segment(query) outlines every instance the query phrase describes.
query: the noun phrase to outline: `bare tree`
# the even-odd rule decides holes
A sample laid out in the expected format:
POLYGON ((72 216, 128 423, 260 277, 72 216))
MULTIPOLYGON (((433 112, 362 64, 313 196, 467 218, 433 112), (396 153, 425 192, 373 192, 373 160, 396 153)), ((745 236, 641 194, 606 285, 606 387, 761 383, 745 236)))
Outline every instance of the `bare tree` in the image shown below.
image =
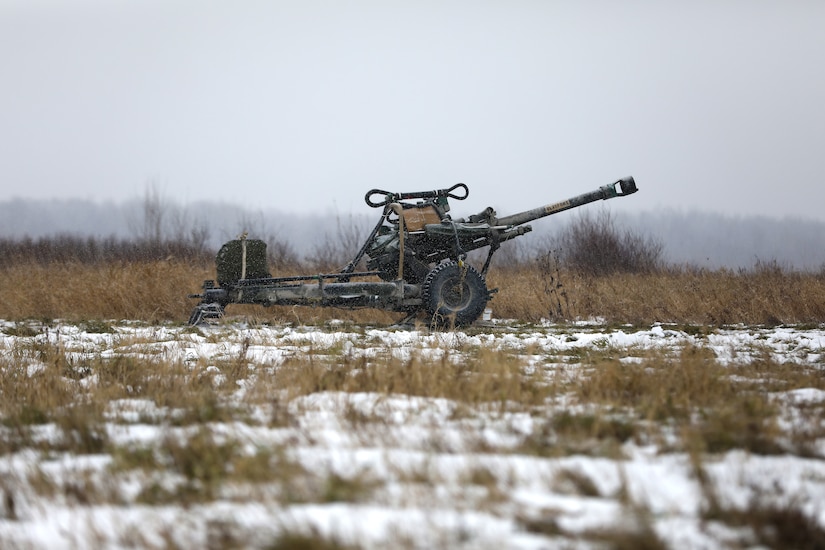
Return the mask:
POLYGON ((336 232, 332 235, 326 233, 323 241, 314 245, 312 252, 305 258, 314 267, 322 271, 338 271, 354 258, 366 238, 366 229, 351 213, 348 220, 342 221, 341 216, 336 214, 336 232))
POLYGON ((162 197, 156 180, 151 180, 146 186, 142 203, 143 223, 142 229, 140 237, 143 241, 158 244, 162 242, 164 237, 164 221, 167 211, 167 205, 162 197))

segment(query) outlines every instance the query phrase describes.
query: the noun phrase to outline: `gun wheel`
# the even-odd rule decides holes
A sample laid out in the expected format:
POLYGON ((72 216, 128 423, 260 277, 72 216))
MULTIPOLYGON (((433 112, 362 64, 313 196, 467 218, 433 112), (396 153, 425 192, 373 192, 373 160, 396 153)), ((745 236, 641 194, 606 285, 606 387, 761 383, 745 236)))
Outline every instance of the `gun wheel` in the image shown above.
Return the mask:
POLYGON ((457 262, 452 261, 439 264, 428 273, 423 286, 423 303, 428 312, 432 317, 435 324, 442 326, 456 326, 469 325, 479 318, 483 312, 490 295, 484 279, 474 267, 468 265, 460 266, 457 262))

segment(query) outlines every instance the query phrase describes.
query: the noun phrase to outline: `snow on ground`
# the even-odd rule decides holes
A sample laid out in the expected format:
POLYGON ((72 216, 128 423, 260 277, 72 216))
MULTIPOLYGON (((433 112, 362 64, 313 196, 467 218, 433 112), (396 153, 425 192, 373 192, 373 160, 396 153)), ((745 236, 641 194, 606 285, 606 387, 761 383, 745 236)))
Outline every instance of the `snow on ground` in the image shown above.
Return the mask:
MULTIPOLYGON (((251 456, 261 449, 277 449, 273 459, 278 468, 298 468, 296 474, 257 483, 227 480, 208 497, 189 502, 176 496, 147 503, 139 498, 153 484, 173 495, 181 486, 180 473, 113 469, 115 458, 106 451, 88 454, 6 446, 0 460, 0 546, 45 548, 210 547, 269 547, 285 533, 301 533, 359 547, 470 548, 588 548, 599 545, 599 533, 649 528, 671 548, 715 548, 754 543, 753 537, 736 526, 706 519, 709 485, 721 505, 745 509, 757 501, 798 508, 825 529, 825 446, 819 438, 809 456, 786 454, 763 456, 736 450, 704 457, 702 480, 691 455, 629 440, 613 455, 596 453, 538 456, 520 448, 539 422, 568 404, 562 399, 542 412, 480 407, 468 415, 457 401, 397 394, 317 392, 292 398, 286 406, 290 422, 277 423, 263 404, 243 419, 209 422, 210 434, 238 444, 251 456)), ((744 364, 766 353, 780 363, 818 367, 825 365, 825 330, 793 327, 696 330, 656 325, 646 329, 592 325, 519 326, 502 323, 483 329, 441 333, 356 327, 335 323, 323 328, 225 324, 193 331, 185 327, 114 323, 112 332, 94 333, 72 323, 35 324, 29 335, 21 335, 18 323, 0 322, 0 354, 18 357, 30 378, 50 366, 24 351, 36 342, 62 349, 73 365, 92 358, 151 357, 188 365, 203 364, 217 387, 228 382, 216 364, 243 357, 251 373, 227 393, 240 400, 256 383, 255 371, 276 370, 292 357, 333 349, 339 358, 391 356, 403 360, 416 354, 423 359, 461 361, 456 349, 486 348, 514 353, 527 365, 579 350, 623 350, 623 361, 633 362, 649 350, 675 350, 688 345, 707 348, 724 364, 744 364)), ((106 406, 104 431, 110 447, 138 450, 189 437, 200 428, 176 424, 174 412, 151 400, 115 399, 106 406)), ((782 409, 782 428, 790 431, 809 422, 805 410, 825 406, 825 390, 798 388, 771 394, 782 409)), ((60 429, 52 423, 34 426, 34 441, 58 441, 60 429)), ((80 381, 90 387, 98 383, 93 372, 80 381)))

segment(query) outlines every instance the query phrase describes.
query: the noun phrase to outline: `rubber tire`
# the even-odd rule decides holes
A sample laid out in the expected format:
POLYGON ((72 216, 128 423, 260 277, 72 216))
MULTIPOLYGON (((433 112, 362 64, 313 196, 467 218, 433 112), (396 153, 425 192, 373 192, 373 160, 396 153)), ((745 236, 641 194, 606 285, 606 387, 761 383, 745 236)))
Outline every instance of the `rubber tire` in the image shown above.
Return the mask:
POLYGON ((475 268, 466 264, 462 268, 456 261, 442 262, 431 270, 426 277, 423 287, 423 305, 431 316, 435 324, 441 326, 462 326, 471 324, 482 315, 490 296, 484 279, 475 268))

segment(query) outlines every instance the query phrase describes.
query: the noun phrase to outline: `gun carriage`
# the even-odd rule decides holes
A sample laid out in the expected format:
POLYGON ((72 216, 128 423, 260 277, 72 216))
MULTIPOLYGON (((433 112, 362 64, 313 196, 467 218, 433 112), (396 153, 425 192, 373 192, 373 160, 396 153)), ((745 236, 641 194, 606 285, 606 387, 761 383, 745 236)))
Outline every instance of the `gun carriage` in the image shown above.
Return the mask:
POLYGON ((189 297, 200 299, 188 322, 196 325, 205 319, 221 317, 229 304, 294 305, 351 308, 373 308, 406 313, 410 319, 423 313, 435 324, 442 326, 470 325, 480 317, 496 289, 488 289, 485 278, 493 256, 501 244, 532 231, 529 222, 596 201, 629 195, 638 191, 634 179, 627 177, 584 194, 519 213, 501 217, 490 207, 466 218, 451 218, 449 199, 464 200, 469 196, 468 186, 462 183, 440 190, 400 193, 374 189, 366 194, 365 201, 370 207, 383 209, 380 218, 353 259, 337 273, 275 277, 271 277, 267 266, 266 245, 263 241, 242 237, 223 244, 216 257, 217 280, 204 280, 202 292, 189 297), (483 265, 478 268, 467 263, 467 253, 484 247, 488 249, 483 265), (356 266, 365 258, 368 271, 356 271, 356 266))

